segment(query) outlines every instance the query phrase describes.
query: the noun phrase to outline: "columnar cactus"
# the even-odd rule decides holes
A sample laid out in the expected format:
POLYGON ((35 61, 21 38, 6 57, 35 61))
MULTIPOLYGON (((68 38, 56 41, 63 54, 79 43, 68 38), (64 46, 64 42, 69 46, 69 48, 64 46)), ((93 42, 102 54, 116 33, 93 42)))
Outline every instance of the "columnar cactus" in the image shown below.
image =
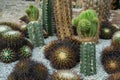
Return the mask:
POLYGON ((57 34, 59 39, 63 39, 67 37, 71 37, 73 34, 72 28, 71 25, 72 27, 71 23, 72 19, 71 21, 72 17, 71 10, 71 0, 53 0, 53 8, 55 19, 56 24, 57 34))
POLYGON ((52 0, 43 0, 42 14, 43 16, 43 29, 44 27, 45 31, 46 29, 49 35, 53 35, 54 31, 55 25, 54 19, 53 12, 52 0))
POLYGON ((40 23, 37 21, 31 21, 28 25, 27 29, 28 27, 28 34, 30 39, 33 43, 35 47, 43 46, 44 44, 43 32, 41 23, 40 23))
POLYGON ((96 56, 95 43, 93 42, 83 42, 80 47, 80 54, 81 52, 80 58, 80 62, 81 60, 80 65, 80 69, 81 73, 82 73, 87 76, 89 76, 95 74, 96 74, 96 56))
POLYGON ((29 9, 26 9, 26 12, 30 20, 30 21, 34 21, 38 20, 39 16, 39 9, 33 5, 31 5, 27 8, 29 9))

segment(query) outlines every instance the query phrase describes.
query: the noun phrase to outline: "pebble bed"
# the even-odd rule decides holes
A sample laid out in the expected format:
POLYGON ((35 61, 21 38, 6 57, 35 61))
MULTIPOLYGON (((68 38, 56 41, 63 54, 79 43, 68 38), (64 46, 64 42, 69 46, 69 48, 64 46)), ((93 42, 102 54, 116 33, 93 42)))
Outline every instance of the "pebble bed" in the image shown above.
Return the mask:
MULTIPOLYGON (((101 64, 100 59, 101 53, 104 48, 108 46, 110 46, 111 42, 111 40, 106 40, 100 39, 98 44, 96 46, 96 56, 97 62, 96 60, 97 70, 97 74, 92 76, 88 76, 86 77, 79 73, 80 71, 80 64, 77 64, 74 68, 70 69, 72 70, 83 76, 84 80, 105 80, 108 76, 108 75, 104 70, 102 65, 101 64)), ((33 53, 31 57, 32 60, 37 61, 44 64, 49 70, 50 75, 51 74, 56 70, 52 68, 49 60, 46 59, 43 53, 44 53, 44 48, 45 46, 42 47, 38 47, 34 49, 33 48, 33 53)), ((15 66, 19 61, 18 61, 8 64, 0 62, 0 80, 7 80, 8 75, 12 72, 15 66)), ((54 40, 58 40, 57 39, 54 35, 53 37, 48 37, 50 38, 45 39, 45 43, 48 44, 52 41, 54 40)))

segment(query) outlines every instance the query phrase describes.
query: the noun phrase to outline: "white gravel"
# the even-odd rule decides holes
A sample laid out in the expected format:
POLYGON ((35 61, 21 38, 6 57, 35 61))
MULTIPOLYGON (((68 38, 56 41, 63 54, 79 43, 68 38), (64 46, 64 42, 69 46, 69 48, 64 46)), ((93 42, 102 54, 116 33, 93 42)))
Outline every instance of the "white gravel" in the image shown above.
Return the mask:
MULTIPOLYGON (((111 44, 111 40, 104 40, 100 39, 99 42, 100 43, 96 45, 96 56, 97 62, 96 60, 97 64, 97 74, 92 76, 86 77, 82 76, 84 77, 84 80, 105 80, 106 77, 107 79, 108 75, 104 70, 102 67, 100 60, 101 51, 106 47, 110 45, 111 44)), ((46 65, 49 70, 50 74, 52 74, 55 69, 52 68, 50 62, 51 61, 46 60, 44 54, 43 56, 44 50, 44 48, 45 46, 37 48, 36 48, 33 50, 33 54, 31 58, 32 59, 39 62, 44 64, 45 65, 46 65)), ((8 64, 7 64, 0 62, 0 80, 7 80, 7 76, 11 73, 16 63, 18 63, 18 61, 12 63, 8 64)), ((80 64, 76 65, 74 68, 70 69, 73 70, 79 74, 81 73, 79 73, 80 71, 80 64)), ((50 41, 54 40, 57 40, 57 38, 55 37, 50 37, 46 39, 45 42, 47 45, 50 41)))

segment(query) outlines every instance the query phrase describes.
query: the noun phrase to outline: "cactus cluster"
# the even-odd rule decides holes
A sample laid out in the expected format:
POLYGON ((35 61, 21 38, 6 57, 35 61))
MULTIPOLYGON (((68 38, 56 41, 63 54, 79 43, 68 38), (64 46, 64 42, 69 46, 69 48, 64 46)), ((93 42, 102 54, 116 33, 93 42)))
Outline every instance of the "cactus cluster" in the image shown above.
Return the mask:
POLYGON ((2 62, 9 63, 17 60, 21 58, 28 58, 32 53, 33 45, 29 39, 25 38, 21 32, 20 31, 12 30, 11 27, 7 26, 3 26, 3 24, 0 28, 1 28, 0 35, 1 33, 0 38, 0 59, 2 62))
POLYGON ((29 9, 25 9, 27 10, 25 11, 27 15, 28 16, 30 21, 37 21, 39 18, 39 9, 33 5, 31 5, 27 8, 29 9))
POLYGON ((42 15, 43 19, 43 22, 42 20, 43 24, 41 25, 43 25, 43 29, 47 31, 49 35, 53 35, 53 34, 55 30, 55 24, 53 11, 52 0, 43 0, 42 13, 43 17, 42 15))
POLYGON ((29 59, 24 59, 26 60, 22 60, 18 63, 16 65, 12 73, 8 76, 8 80, 46 80, 48 76, 48 69, 41 63, 36 62, 29 59))
POLYGON ((71 28, 72 24, 71 23, 72 19, 72 15, 71 4, 71 0, 53 0, 53 8, 54 16, 56 24, 56 29, 58 38, 63 40, 64 39, 67 37, 71 37, 73 35, 72 26, 71 28))
POLYGON ((29 39, 33 42, 32 43, 34 44, 34 47, 37 47, 45 45, 44 44, 43 30, 41 23, 40 23, 37 21, 32 21, 27 25, 28 27, 27 26, 28 32, 29 39))
POLYGON ((81 46, 80 47, 80 55, 81 53, 80 58, 80 70, 82 74, 83 72, 83 74, 88 76, 96 74, 96 49, 95 51, 96 47, 95 49, 95 43, 93 42, 82 42, 81 46))
POLYGON ((79 43, 73 40, 66 39, 64 40, 57 40, 50 43, 52 44, 49 44, 49 45, 45 47, 45 56, 49 59, 50 59, 52 66, 57 69, 68 69, 74 67, 77 63, 78 61, 79 63, 79 56, 80 58, 79 53, 79 43))
POLYGON ((76 73, 72 71, 66 70, 58 70, 57 72, 56 70, 48 80, 82 80, 81 76, 80 76, 76 73))

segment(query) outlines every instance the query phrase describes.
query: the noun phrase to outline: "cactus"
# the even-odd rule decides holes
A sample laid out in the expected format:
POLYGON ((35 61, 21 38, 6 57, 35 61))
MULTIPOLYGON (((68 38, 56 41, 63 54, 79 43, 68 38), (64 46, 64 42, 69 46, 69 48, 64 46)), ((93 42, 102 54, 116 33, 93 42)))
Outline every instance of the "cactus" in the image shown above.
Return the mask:
POLYGON ((53 35, 54 31, 55 25, 54 19, 53 12, 52 0, 43 0, 43 8, 42 6, 43 12, 42 11, 43 17, 43 27, 46 31, 47 29, 47 31, 49 35, 53 35))
POLYGON ((115 33, 114 34, 112 38, 112 45, 115 46, 120 46, 120 31, 118 31, 115 33))
POLYGON ((96 57, 95 44, 94 42, 83 42, 80 47, 80 51, 81 55, 80 56, 80 62, 81 60, 80 64, 81 68, 80 66, 81 73, 82 73, 87 76, 89 76, 95 74, 96 74, 96 57))
POLYGON ((98 28, 99 24, 98 17, 95 11, 90 9, 85 11, 84 11, 76 18, 72 20, 74 21, 72 21, 75 26, 77 26, 77 32, 80 38, 84 38, 82 39, 89 38, 87 39, 91 38, 94 39, 94 37, 98 36, 98 30, 99 26, 98 28))
POLYGON ((72 24, 71 26, 72 21, 71 23, 72 19, 71 21, 72 17, 71 10, 71 0, 53 0, 53 8, 55 19, 56 24, 57 34, 59 39, 63 39, 67 37, 71 37, 73 35, 72 26, 71 28, 72 24))
POLYGON ((30 21, 34 21, 38 20, 39 16, 39 9, 33 5, 31 5, 27 8, 29 9, 25 9, 27 10, 25 11, 27 14, 30 20, 30 21))
POLYGON ((35 47, 43 46, 44 44, 43 32, 41 23, 40 23, 37 21, 31 21, 28 25, 27 29, 28 27, 28 34, 30 39, 33 43, 35 47))

